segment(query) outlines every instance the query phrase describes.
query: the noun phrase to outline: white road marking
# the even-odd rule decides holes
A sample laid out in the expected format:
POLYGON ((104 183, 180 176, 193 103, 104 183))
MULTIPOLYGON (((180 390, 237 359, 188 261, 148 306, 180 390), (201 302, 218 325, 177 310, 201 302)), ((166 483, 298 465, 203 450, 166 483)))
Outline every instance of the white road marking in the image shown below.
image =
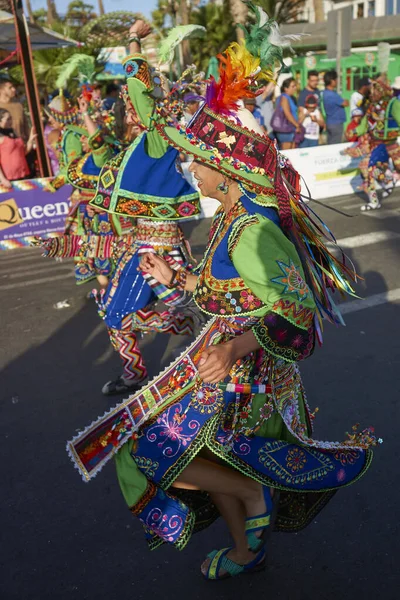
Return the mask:
POLYGON ((388 209, 386 210, 382 209, 366 211, 362 213, 363 215, 374 218, 379 219, 384 219, 392 217, 395 218, 399 218, 400 216, 400 208, 396 209, 388 209))
POLYGON ((384 292, 369 296, 364 299, 342 303, 338 306, 341 314, 348 314, 362 310, 375 307, 386 303, 400 301, 400 288, 384 292))
POLYGON ((68 274, 64 274, 62 275, 58 275, 21 282, 10 284, 0 285, 0 291, 15 289, 20 288, 47 283, 48 282, 52 282, 60 280, 64 280, 66 281, 70 278, 68 274))
POLYGON ((352 249, 374 244, 388 241, 396 239, 400 239, 400 234, 392 231, 379 231, 366 234, 361 234, 356 236, 352 236, 340 239, 337 241, 338 245, 342 248, 347 248, 352 249))

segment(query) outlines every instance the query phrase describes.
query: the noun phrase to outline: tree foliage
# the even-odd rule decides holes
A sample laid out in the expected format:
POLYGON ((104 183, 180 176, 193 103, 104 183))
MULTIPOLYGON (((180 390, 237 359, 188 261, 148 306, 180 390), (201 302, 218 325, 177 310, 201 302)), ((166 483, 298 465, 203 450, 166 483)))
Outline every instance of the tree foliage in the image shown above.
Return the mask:
POLYGON ((190 41, 191 49, 193 57, 193 62, 202 70, 206 71, 211 57, 215 56, 224 50, 231 42, 236 40, 236 36, 235 27, 229 9, 229 0, 224 0, 223 5, 218 5, 211 2, 200 6, 191 12, 191 22, 205 27, 208 30, 203 39, 194 39, 190 41))
POLYGON ((274 17, 279 24, 288 23, 299 22, 299 14, 303 11, 305 4, 305 0, 255 0, 254 3, 262 8, 270 17, 274 17))

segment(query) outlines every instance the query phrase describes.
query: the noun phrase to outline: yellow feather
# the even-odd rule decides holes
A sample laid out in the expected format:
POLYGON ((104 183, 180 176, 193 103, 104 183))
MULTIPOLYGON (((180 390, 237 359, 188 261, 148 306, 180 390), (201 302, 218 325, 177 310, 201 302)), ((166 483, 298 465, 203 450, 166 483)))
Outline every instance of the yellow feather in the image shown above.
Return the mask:
POLYGON ((260 70, 260 59, 252 55, 246 48, 243 42, 242 43, 232 42, 224 53, 230 57, 233 68, 238 71, 239 78, 246 78, 263 79, 269 81, 274 81, 274 73, 269 69, 260 70))

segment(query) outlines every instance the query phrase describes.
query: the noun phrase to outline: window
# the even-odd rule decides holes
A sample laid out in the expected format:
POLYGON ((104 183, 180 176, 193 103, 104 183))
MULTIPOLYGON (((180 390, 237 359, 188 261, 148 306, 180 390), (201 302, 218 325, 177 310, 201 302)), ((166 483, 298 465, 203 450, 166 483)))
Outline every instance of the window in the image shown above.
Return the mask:
POLYGON ((363 18, 364 16, 364 3, 361 3, 357 4, 357 18, 363 18))
POLYGON ((368 3, 368 16, 370 17, 374 17, 375 15, 375 0, 370 0, 368 3))
POLYGON ((390 15, 389 16, 394 14, 394 0, 386 0, 386 15, 390 15))

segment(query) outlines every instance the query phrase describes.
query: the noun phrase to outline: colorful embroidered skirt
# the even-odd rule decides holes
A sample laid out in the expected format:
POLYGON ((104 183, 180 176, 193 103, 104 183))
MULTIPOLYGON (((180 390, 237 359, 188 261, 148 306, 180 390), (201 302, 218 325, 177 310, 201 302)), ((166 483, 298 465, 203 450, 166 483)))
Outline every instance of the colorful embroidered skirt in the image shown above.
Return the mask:
POLYGON ((176 222, 152 221, 138 218, 136 232, 135 243, 124 251, 117 262, 115 271, 113 276, 99 306, 100 312, 108 327, 115 329, 121 329, 122 320, 128 315, 146 307, 157 300, 157 296, 154 290, 144 278, 138 269, 142 253, 155 252, 162 256, 171 255, 175 261, 187 266, 190 260, 188 250, 182 232, 176 222))
POLYGON ((228 379, 237 384, 255 381, 266 386, 265 393, 247 393, 227 392, 214 385, 204 384, 199 378, 196 366, 203 349, 211 344, 222 343, 252 326, 252 318, 214 319, 184 354, 145 388, 99 419, 69 443, 68 449, 85 480, 90 480, 119 448, 115 457, 119 482, 128 506, 141 521, 151 549, 166 541, 183 549, 193 532, 205 527, 216 518, 216 510, 206 493, 176 490, 173 486, 175 480, 202 449, 208 449, 221 461, 264 485, 282 490, 275 529, 286 531, 297 531, 309 524, 338 488, 351 484, 365 473, 373 456, 370 447, 375 441, 370 430, 354 433, 344 442, 324 442, 312 438, 313 416, 308 407, 297 364, 273 358, 262 350, 249 355, 234 365, 228 379))

